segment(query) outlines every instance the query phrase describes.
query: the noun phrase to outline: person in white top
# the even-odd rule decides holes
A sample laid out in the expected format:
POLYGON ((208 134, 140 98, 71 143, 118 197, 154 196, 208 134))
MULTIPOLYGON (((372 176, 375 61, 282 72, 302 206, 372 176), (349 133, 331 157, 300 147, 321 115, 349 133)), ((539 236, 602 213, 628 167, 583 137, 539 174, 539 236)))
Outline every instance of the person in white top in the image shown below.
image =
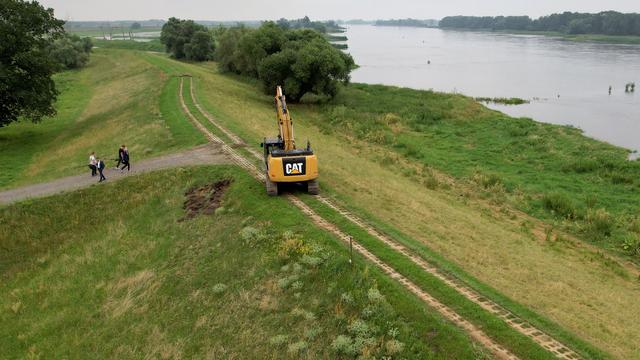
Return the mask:
POLYGON ((97 161, 95 156, 95 152, 92 152, 89 157, 89 163, 88 165, 92 172, 91 176, 96 176, 97 174, 97 161))

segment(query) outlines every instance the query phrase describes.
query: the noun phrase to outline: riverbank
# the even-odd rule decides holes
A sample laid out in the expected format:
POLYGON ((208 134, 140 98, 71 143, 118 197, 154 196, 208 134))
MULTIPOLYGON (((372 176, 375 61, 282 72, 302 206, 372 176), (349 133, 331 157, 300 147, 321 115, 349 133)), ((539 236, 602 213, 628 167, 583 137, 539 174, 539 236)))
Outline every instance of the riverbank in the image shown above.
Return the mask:
POLYGON ((452 28, 438 28, 444 31, 456 31, 479 32, 519 35, 536 35, 563 39, 566 40, 580 42, 609 43, 607 44, 623 44, 636 45, 640 44, 640 36, 613 35, 593 34, 566 34, 561 32, 543 31, 526 31, 504 30, 480 29, 452 28))
MULTIPOLYGON (((429 169, 441 172, 474 186, 474 192, 500 206, 508 205, 548 222, 551 234, 554 228, 565 230, 589 242, 619 254, 627 253, 636 261, 640 260, 640 221, 635 210, 640 207, 640 162, 627 160, 629 151, 585 136, 576 128, 541 123, 525 118, 513 118, 499 112, 490 110, 465 96, 376 85, 352 84, 330 105, 323 105, 323 120, 317 124, 327 131, 343 132, 384 146, 396 154, 421 164, 424 168, 412 175, 430 173, 429 169)), ((446 182, 438 181, 437 176, 427 175, 426 184, 431 187, 448 187, 446 182)), ((380 161, 392 163, 392 157, 387 156, 380 161)))

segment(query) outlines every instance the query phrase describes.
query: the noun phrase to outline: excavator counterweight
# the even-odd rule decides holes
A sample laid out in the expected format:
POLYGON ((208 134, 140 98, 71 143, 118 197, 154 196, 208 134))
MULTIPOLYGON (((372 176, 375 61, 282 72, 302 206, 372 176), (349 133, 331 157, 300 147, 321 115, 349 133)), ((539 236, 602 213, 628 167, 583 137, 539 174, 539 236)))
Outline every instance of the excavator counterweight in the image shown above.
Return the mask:
POLYGON ((276 89, 275 103, 279 133, 276 138, 264 138, 262 145, 264 152, 264 157, 266 168, 266 183, 267 193, 274 196, 278 194, 278 183, 305 183, 310 194, 318 194, 319 190, 317 179, 318 177, 318 164, 317 159, 308 141, 306 148, 300 149, 296 148, 293 131, 293 122, 286 104, 286 99, 280 86, 276 89))

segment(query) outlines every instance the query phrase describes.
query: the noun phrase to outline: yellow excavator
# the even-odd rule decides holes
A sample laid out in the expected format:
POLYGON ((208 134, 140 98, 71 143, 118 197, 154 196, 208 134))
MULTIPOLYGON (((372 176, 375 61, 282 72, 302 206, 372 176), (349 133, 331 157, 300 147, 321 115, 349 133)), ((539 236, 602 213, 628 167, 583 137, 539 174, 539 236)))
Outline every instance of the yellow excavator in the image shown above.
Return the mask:
POLYGON ((314 154, 308 141, 305 149, 297 149, 294 138, 292 120, 287 107, 285 98, 281 86, 277 86, 275 100, 279 133, 277 138, 264 138, 262 145, 264 152, 264 157, 266 168, 266 188, 268 195, 274 196, 278 195, 278 186, 282 183, 301 183, 306 184, 307 192, 314 195, 319 194, 318 175, 318 165, 317 158, 314 154))

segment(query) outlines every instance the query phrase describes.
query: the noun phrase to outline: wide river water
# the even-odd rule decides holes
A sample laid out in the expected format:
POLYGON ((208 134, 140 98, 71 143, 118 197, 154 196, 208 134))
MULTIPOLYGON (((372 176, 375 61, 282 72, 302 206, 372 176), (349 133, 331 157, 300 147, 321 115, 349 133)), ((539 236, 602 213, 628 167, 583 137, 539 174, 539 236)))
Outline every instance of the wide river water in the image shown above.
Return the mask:
POLYGON ((447 92, 456 92, 475 97, 516 97, 531 100, 530 104, 510 106, 492 104, 488 106, 514 116, 526 116, 538 121, 578 127, 587 135, 632 150, 640 150, 640 88, 633 94, 624 93, 625 83, 636 82, 640 87, 640 45, 621 45, 573 42, 555 38, 533 35, 516 35, 404 27, 380 27, 365 25, 352 25, 347 29, 349 52, 360 67, 352 73, 352 82, 392 85, 447 92), (611 95, 607 94, 610 85, 613 89, 611 95))

